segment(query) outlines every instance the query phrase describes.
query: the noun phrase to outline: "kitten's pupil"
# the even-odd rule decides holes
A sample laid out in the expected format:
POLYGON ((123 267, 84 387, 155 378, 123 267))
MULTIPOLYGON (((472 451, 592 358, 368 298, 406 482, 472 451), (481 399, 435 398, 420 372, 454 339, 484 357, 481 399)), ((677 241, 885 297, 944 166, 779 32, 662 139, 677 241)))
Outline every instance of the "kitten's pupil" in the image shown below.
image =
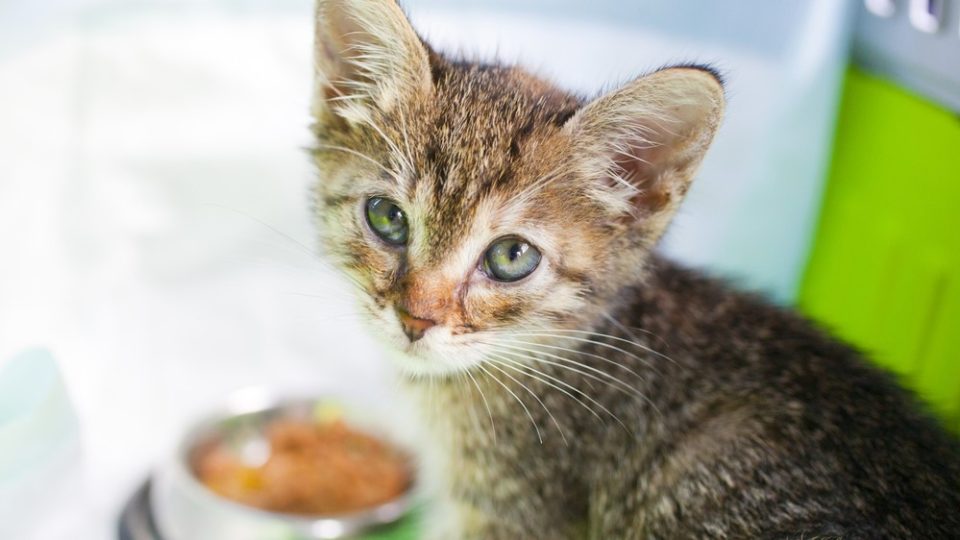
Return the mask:
POLYGON ((526 244, 514 243, 510 250, 509 255, 511 262, 515 262, 523 253, 526 249, 526 244))
POLYGON ((399 220, 402 219, 403 215, 402 211, 396 206, 392 206, 389 211, 388 216, 391 222, 395 223, 399 220))

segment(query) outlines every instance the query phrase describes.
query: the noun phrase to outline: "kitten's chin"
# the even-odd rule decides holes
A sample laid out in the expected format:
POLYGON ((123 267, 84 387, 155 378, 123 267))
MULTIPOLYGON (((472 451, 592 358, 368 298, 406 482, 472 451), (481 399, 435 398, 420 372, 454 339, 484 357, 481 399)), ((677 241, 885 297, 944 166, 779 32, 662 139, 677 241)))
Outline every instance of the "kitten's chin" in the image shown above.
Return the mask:
POLYGON ((417 351, 415 347, 410 347, 405 350, 394 347, 388 347, 388 355, 390 359, 398 368, 402 376, 411 381, 416 381, 449 377, 468 369, 474 362, 458 360, 455 362, 445 358, 439 358, 432 354, 417 351))

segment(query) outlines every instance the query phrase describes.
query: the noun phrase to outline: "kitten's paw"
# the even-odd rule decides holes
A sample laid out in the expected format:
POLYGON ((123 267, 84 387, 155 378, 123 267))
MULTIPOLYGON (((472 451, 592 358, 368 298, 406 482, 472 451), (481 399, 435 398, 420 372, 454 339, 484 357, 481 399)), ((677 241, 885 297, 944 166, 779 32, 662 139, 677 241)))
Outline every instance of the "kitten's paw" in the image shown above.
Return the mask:
POLYGON ((422 540, 462 540, 464 537, 461 529, 456 523, 448 522, 452 520, 447 520, 440 522, 429 520, 424 525, 421 536, 422 540))
POLYGON ((462 524, 458 513, 453 505, 445 504, 437 504, 428 511, 423 522, 423 528, 421 538, 424 540, 462 540, 464 537, 462 524))

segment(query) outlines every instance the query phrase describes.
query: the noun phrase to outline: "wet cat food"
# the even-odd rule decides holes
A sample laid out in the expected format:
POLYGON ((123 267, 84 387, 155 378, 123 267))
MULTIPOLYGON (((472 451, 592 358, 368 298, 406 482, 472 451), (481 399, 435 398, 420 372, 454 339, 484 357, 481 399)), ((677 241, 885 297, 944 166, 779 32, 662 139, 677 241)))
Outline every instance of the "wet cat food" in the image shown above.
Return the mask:
POLYGON ((265 433, 269 446, 269 453, 260 465, 250 465, 224 443, 214 443, 199 452, 194 465, 197 476, 208 488, 222 496, 243 504, 270 511, 308 516, 347 514, 386 503, 407 491, 412 481, 407 456, 381 440, 350 428, 341 420, 320 423, 280 419, 267 425, 265 433))

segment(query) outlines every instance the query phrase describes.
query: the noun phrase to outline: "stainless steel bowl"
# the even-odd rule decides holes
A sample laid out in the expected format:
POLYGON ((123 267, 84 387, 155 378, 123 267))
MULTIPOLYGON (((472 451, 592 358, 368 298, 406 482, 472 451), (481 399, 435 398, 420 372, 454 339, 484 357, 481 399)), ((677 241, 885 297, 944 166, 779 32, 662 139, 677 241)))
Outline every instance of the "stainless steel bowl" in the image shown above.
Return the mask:
POLYGON ((158 469, 151 495, 154 514, 161 533, 166 540, 312 540, 362 537, 365 532, 383 529, 406 519, 413 510, 415 486, 411 487, 401 496, 382 505, 347 515, 306 517, 264 511, 223 498, 206 488, 195 476, 192 463, 198 447, 216 439, 225 440, 241 454, 255 460, 263 450, 263 428, 272 420, 279 418, 313 419, 318 406, 335 403, 347 424, 386 440, 402 449, 406 446, 398 442, 399 434, 391 432, 391 425, 383 421, 383 417, 367 407, 355 406, 339 398, 279 398, 261 390, 247 390, 231 396, 221 410, 202 420, 189 430, 170 460, 158 469))

